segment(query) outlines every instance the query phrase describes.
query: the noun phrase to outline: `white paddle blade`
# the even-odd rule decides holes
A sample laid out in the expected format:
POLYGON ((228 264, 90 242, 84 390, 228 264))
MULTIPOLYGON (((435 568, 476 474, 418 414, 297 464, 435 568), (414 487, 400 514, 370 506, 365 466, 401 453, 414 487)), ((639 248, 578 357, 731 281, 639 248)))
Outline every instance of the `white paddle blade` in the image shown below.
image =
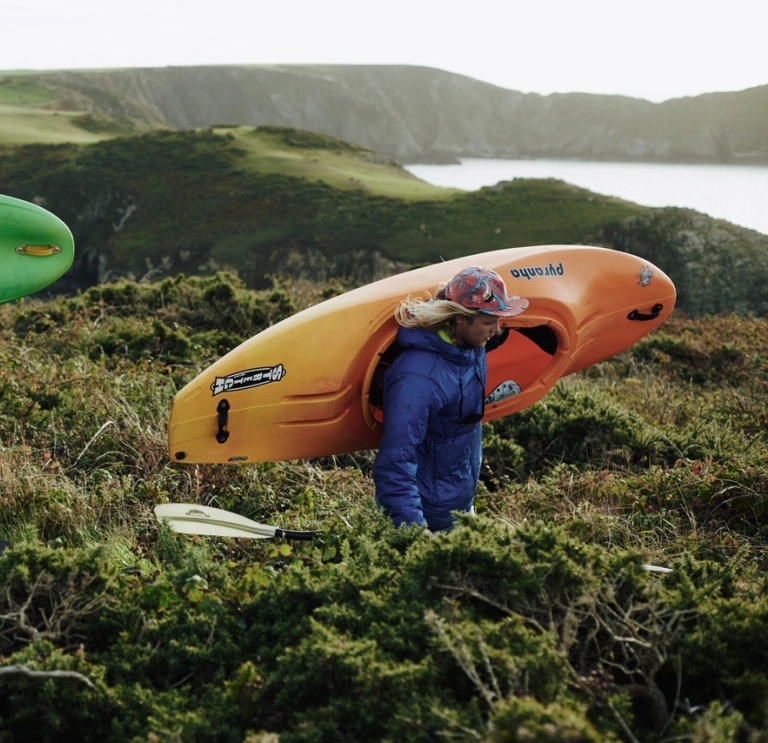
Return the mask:
POLYGON ((647 564, 643 564, 642 567, 647 570, 652 572, 667 573, 672 572, 672 569, 664 567, 647 564))
POLYGON ((159 505, 155 507, 155 514, 159 521, 166 523, 173 530, 180 533, 211 536, 219 536, 243 538, 271 538, 275 536, 277 528, 258 523, 238 514, 211 507, 193 504, 173 503, 159 505))

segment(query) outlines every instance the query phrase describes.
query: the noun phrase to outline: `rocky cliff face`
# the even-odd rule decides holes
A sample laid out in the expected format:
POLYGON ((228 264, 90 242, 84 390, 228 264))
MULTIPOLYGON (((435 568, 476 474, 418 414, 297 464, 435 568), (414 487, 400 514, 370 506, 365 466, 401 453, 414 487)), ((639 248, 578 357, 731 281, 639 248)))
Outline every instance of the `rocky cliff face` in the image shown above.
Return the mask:
POLYGON ((98 72, 66 72, 41 75, 41 80, 60 97, 60 106, 91 112, 104 112, 176 128, 202 127, 216 124, 283 125, 332 135, 393 157, 401 162, 448 161, 461 157, 553 157, 623 160, 768 163, 768 85, 737 93, 725 93, 673 100, 658 104, 626 97, 579 94, 536 95, 507 90, 463 76, 428 68, 408 66, 233 66, 138 69, 98 72))

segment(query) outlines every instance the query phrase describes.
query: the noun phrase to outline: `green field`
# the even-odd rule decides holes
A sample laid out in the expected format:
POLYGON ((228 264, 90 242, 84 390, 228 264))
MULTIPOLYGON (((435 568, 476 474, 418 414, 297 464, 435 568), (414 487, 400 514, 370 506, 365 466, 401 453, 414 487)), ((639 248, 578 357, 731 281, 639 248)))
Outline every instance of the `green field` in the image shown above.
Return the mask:
POLYGON ((415 177, 395 162, 371 151, 328 137, 274 127, 213 129, 213 132, 233 134, 237 147, 247 153, 245 168, 255 173, 301 177, 311 181, 319 180, 335 188, 346 190, 355 190, 374 195, 412 200, 442 200, 457 194, 458 190, 435 187, 415 177))
POLYGON ((30 108, 14 105, 0 104, 0 147, 45 143, 51 144, 70 143, 86 144, 99 141, 105 137, 84 129, 77 123, 83 120, 83 114, 30 108))
MULTIPOLYGON (((56 95, 34 78, 23 75, 13 75, 11 76, 0 76, 0 105, 20 106, 41 108, 56 103, 56 95)), ((7 112, 3 115, 11 115, 11 112, 7 112)))

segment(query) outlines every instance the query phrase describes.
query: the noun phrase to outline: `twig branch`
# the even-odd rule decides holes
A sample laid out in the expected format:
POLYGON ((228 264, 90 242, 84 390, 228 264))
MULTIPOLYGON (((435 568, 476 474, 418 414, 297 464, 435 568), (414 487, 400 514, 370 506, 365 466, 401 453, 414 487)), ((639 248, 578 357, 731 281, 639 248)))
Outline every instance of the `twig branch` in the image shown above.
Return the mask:
POLYGON ((22 675, 34 678, 71 678, 82 682, 91 688, 95 688, 94 684, 89 678, 78 672, 74 671, 57 670, 51 671, 37 671, 32 669, 25 665, 13 665, 9 666, 0 667, 0 675, 22 675))
POLYGON ((89 448, 94 442, 103 432, 107 428, 111 425, 115 425, 112 420, 108 420, 105 424, 103 424, 100 428, 92 437, 80 453, 75 461, 73 466, 77 464, 89 448))
MULTIPOLYGON (((484 649, 481 651, 485 657, 487 670, 490 670, 493 689, 489 689, 480 678, 476 665, 466 644, 457 631, 453 631, 453 637, 451 637, 444 621, 433 611, 426 611, 425 619, 437 635, 479 692, 492 711, 495 704, 501 697, 495 677, 490 666, 490 662, 484 649)), ((481 635, 478 638, 481 648, 484 644, 481 635)))

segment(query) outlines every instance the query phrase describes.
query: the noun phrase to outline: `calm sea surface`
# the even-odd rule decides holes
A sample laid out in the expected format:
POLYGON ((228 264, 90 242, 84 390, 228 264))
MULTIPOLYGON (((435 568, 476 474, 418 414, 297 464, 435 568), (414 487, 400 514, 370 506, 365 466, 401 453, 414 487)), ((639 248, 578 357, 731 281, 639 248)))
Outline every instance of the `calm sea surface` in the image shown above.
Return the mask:
POLYGON ((691 165, 636 163, 616 163, 561 160, 523 160, 465 159, 458 165, 407 165, 407 170, 422 180, 435 185, 472 191, 514 178, 556 178, 604 195, 614 196, 646 206, 668 206, 687 207, 724 220, 768 234, 768 167, 732 165, 691 165))

